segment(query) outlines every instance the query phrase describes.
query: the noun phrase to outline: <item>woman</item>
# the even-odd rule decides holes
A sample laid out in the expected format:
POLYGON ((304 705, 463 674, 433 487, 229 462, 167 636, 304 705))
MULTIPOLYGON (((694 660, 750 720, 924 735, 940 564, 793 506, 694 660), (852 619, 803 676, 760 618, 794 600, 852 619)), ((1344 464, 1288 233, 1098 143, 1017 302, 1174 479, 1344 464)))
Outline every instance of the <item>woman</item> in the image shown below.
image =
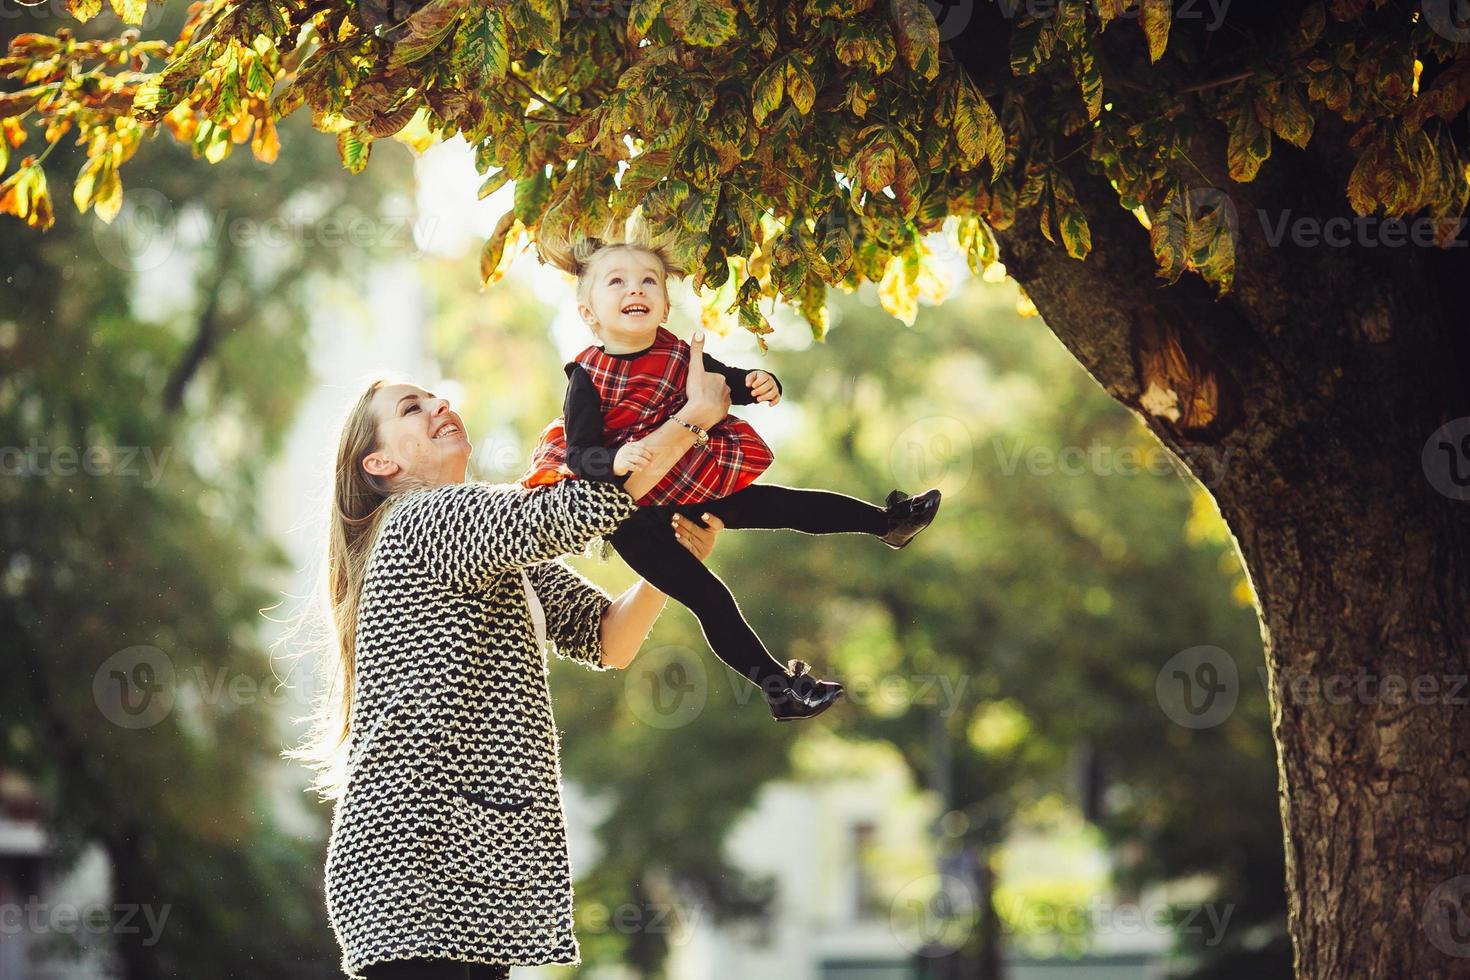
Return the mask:
MULTIPOLYGON (((673 418, 647 440, 650 461, 623 485, 581 479, 534 491, 465 481, 471 447, 462 421, 443 400, 413 385, 376 382, 363 394, 344 426, 338 454, 328 567, 340 682, 328 691, 309 747, 291 754, 319 769, 316 785, 335 801, 326 866, 326 905, 348 975, 373 979, 507 978, 510 964, 578 963, 564 813, 559 791, 559 746, 546 684, 544 639, 554 642, 556 654, 594 669, 624 667, 632 660, 664 604, 665 596, 641 581, 614 601, 559 559, 618 526, 695 440, 694 432, 673 418)), ((729 394, 723 377, 690 371, 681 421, 708 428, 728 411, 729 394)), ((684 537, 695 554, 707 553, 710 534, 684 522, 684 537)))

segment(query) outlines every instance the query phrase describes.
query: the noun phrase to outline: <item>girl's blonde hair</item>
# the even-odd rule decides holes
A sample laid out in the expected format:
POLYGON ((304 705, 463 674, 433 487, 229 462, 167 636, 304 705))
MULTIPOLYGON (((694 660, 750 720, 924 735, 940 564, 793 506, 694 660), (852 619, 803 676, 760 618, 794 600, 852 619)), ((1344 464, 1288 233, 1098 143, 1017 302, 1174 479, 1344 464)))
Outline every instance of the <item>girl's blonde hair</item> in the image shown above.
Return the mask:
POLYGON ((317 773, 310 787, 327 799, 339 799, 346 787, 346 744, 350 727, 350 712, 355 682, 355 640, 360 596, 374 542, 393 491, 362 468, 363 459, 378 449, 377 421, 372 412, 373 397, 389 380, 374 379, 352 407, 341 430, 332 484, 325 575, 332 638, 322 664, 323 686, 315 700, 304 745, 285 751, 285 757, 304 763, 317 773))
POLYGON ((598 257, 621 248, 637 249, 656 256, 664 270, 666 293, 668 277, 680 278, 688 273, 671 256, 667 243, 655 241, 650 230, 637 212, 619 230, 616 223, 609 222, 599 235, 581 235, 569 241, 538 237, 537 250, 540 260, 577 277, 577 298, 579 303, 590 306, 593 278, 590 274, 592 264, 598 257))

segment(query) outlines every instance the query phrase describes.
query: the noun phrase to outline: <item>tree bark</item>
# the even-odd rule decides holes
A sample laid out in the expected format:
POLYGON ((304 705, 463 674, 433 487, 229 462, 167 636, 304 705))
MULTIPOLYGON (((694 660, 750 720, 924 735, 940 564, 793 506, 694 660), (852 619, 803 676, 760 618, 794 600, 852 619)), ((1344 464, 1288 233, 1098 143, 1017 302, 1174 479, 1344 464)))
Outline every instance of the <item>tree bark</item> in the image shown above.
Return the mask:
MULTIPOLYGON (((1041 237, 1032 213, 999 234, 1004 262, 1056 335, 1112 397, 1131 409, 1210 490, 1230 528, 1255 593, 1265 651, 1279 768, 1291 932, 1297 976, 1315 978, 1470 977, 1470 876, 1470 690, 1470 504, 1437 491, 1420 459, 1427 440, 1443 424, 1470 414, 1462 317, 1470 273, 1470 250, 1356 244, 1307 247, 1267 236, 1279 219, 1353 217, 1342 195, 1343 136, 1324 123, 1308 152, 1283 150, 1250 186, 1210 175, 1238 216, 1236 286, 1222 299, 1191 273, 1170 287, 1156 277, 1146 231, 1103 178, 1086 172, 1081 156, 1063 165, 1076 184, 1098 247, 1086 261, 1075 261, 1041 237)), ((1247 678, 1255 665, 1237 660, 1247 678)))

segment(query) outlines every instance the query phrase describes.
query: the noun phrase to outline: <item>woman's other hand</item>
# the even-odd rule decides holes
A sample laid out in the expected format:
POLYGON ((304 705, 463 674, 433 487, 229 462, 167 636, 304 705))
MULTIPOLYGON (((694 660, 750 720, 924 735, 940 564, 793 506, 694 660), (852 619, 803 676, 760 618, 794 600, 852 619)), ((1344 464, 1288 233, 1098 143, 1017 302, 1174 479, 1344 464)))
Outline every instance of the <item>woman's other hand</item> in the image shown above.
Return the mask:
POLYGON ((698 522, 675 514, 672 519, 674 532, 677 540, 701 561, 705 561, 712 552, 718 535, 725 527, 722 521, 712 514, 705 513, 700 515, 706 526, 701 528, 698 522))
POLYGON ((731 393, 724 377, 719 374, 706 372, 703 361, 705 336, 703 331, 696 331, 690 345, 691 350, 686 382, 686 396, 689 403, 678 413, 687 421, 707 429, 718 423, 728 415, 731 402, 731 393))

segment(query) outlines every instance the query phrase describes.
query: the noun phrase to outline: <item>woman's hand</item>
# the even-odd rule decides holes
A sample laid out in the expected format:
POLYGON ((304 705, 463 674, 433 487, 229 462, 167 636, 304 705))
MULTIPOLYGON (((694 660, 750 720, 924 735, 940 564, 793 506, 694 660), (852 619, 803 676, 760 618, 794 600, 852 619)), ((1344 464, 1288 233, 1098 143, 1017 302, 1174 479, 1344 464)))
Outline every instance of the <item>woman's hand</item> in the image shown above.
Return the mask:
POLYGON ((678 541, 701 561, 705 561, 713 551, 716 538, 725 527, 722 521, 712 514, 706 513, 699 515, 706 527, 700 527, 698 522, 686 518, 676 513, 672 519, 675 536, 678 541))
POLYGON ((707 429, 718 423, 728 415, 731 402, 729 387, 722 375, 706 372, 703 359, 705 334, 697 330, 690 345, 691 351, 686 383, 686 395, 689 402, 677 414, 686 421, 707 429))

